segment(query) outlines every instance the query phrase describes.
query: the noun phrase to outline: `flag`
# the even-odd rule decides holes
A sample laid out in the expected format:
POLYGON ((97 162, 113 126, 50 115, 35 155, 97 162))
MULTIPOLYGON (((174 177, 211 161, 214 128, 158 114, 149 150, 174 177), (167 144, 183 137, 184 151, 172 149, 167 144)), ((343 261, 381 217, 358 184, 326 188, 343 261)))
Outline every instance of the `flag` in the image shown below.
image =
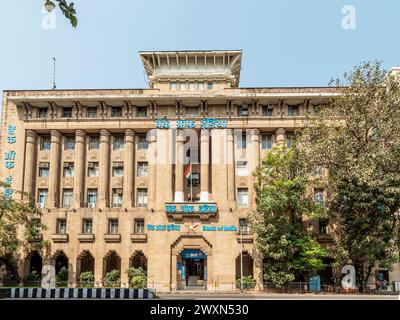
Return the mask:
POLYGON ((190 162, 184 173, 184 177, 189 180, 191 180, 192 173, 192 169, 191 164, 190 162))

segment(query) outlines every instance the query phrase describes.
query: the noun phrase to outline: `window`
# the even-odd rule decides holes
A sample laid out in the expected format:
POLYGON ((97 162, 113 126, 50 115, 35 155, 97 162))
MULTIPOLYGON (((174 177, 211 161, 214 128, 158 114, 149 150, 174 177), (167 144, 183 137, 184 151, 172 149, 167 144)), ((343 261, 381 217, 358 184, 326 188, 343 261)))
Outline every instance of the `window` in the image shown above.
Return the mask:
POLYGON ((137 189, 137 207, 147 207, 148 199, 147 189, 145 188, 139 188, 141 189, 137 189))
POLYGON ((190 187, 192 182, 192 184, 193 187, 197 187, 200 186, 200 174, 198 173, 192 173, 191 178, 192 179, 186 179, 187 182, 187 186, 190 187))
POLYGON ((248 188, 238 188, 237 193, 237 203, 238 207, 248 207, 248 188))
POLYGON ((88 176, 91 177, 98 177, 98 174, 99 166, 98 162, 89 162, 88 165, 88 176))
POLYGON ((49 175, 49 163, 47 162, 40 162, 39 165, 38 176, 41 177, 48 177, 49 175))
POLYGON ((262 115, 266 117, 272 117, 273 115, 273 108, 275 108, 271 105, 263 105, 262 108, 262 115))
POLYGON ((122 117, 122 107, 112 107, 111 110, 111 117, 122 117))
POLYGON ((71 189, 64 189, 63 192, 63 207, 67 208, 71 207, 72 203, 73 195, 73 190, 71 189))
POLYGON ((315 191, 314 198, 313 196, 314 200, 315 203, 320 205, 324 205, 324 200, 323 191, 317 191, 316 193, 315 191))
POLYGON ((292 148, 293 145, 295 140, 294 137, 294 135, 292 134, 288 134, 286 138, 286 143, 288 148, 292 148))
POLYGON ((245 103, 244 105, 238 107, 238 115, 239 117, 244 116, 246 117, 249 116, 249 112, 248 107, 245 103))
POLYGON ((204 82, 199 82, 198 85, 198 90, 204 90, 204 82))
POLYGON ((190 82, 189 85, 189 90, 192 91, 196 90, 196 84, 192 82, 190 82))
POLYGON ((148 163, 146 162, 138 162, 137 172, 137 176, 140 177, 144 177, 148 175, 148 163))
POLYGON ((137 107, 137 117, 147 117, 147 107, 143 107, 144 106, 140 107, 137 107))
POLYGON ((123 150, 124 146, 124 136, 120 135, 116 135, 115 137, 114 135, 114 139, 113 148, 115 150, 123 150))
POLYGON ((43 119, 47 118, 47 113, 48 109, 46 108, 38 108, 38 118, 42 118, 43 119))
POLYGON ((242 134, 238 136, 237 143, 238 150, 239 149, 246 149, 247 144, 246 137, 246 132, 243 132, 242 134))
POLYGON ((137 234, 144 234, 144 220, 142 219, 135 219, 134 222, 134 233, 137 234))
POLYGON ((148 147, 148 143, 146 135, 138 135, 138 149, 147 149, 148 147))
POLYGON ((199 108, 197 107, 186 107, 186 116, 193 117, 198 116, 199 112, 199 108))
POLYGON ((93 232, 93 223, 92 219, 83 219, 82 228, 82 233, 85 234, 92 234, 93 232))
POLYGON ((114 162, 113 165, 113 176, 116 177, 122 177, 124 174, 124 167, 122 162, 114 162))
POLYGON ((41 136, 40 146, 40 150, 50 150, 51 148, 51 137, 49 136, 41 136))
POLYGON ((174 91, 177 90, 177 83, 175 82, 171 82, 170 85, 170 90, 174 91))
POLYGON ((266 135, 262 135, 262 148, 263 150, 267 150, 272 149, 272 135, 268 134, 264 134, 266 135))
POLYGON ((295 106, 288 106, 288 116, 298 116, 299 114, 299 106, 297 105, 295 106))
POLYGON ((248 234, 252 233, 250 231, 250 227, 248 223, 247 219, 239 219, 239 233, 242 234, 248 234))
POLYGON ((66 234, 66 219, 57 219, 56 229, 56 233, 59 234, 66 234))
POLYGON ((89 149, 99 149, 99 137, 97 136, 90 136, 89 139, 89 149))
POLYGON ((248 174, 248 170, 247 161, 237 161, 237 175, 240 176, 247 176, 248 174))
POLYGON ((48 194, 48 189, 38 189, 38 198, 37 203, 44 205, 46 203, 48 194))
POLYGON ((122 207, 123 197, 123 190, 119 188, 120 189, 113 189, 112 192, 112 207, 122 207))
POLYGON ((96 118, 97 116, 97 107, 88 107, 87 110, 87 118, 96 118))
POLYGON ((63 110, 62 117, 65 118, 71 118, 72 116, 72 108, 70 107, 64 107, 63 110))
POLYGON ((97 189, 93 188, 92 189, 88 189, 88 204, 95 205, 97 201, 97 189))
POLYGON ((108 222, 108 233, 111 234, 118 234, 118 219, 109 219, 108 222))
POLYGON ((64 162, 63 167, 63 176, 66 177, 74 177, 74 163, 68 162, 64 162))
POLYGON ((328 220, 329 219, 320 219, 318 223, 319 223, 319 233, 322 234, 327 234, 328 220))
POLYGON ((179 90, 183 90, 181 91, 186 90, 186 83, 184 82, 180 82, 179 85, 179 90))
POLYGON ((75 137, 73 136, 65 136, 64 139, 65 139, 64 142, 64 150, 74 150, 75 148, 75 137))
POLYGON ((213 88, 213 82, 208 82, 207 84, 207 88, 208 90, 212 90, 213 88))

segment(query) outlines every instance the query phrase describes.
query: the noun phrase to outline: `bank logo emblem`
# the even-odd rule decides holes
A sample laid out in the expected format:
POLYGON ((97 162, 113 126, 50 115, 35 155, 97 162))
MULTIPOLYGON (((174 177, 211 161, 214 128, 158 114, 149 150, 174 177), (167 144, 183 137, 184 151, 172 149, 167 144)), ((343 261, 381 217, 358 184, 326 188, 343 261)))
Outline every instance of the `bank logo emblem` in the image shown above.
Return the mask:
POLYGON ((196 233, 196 232, 195 228, 198 227, 198 224, 194 225, 193 222, 189 222, 191 223, 186 223, 185 226, 187 228, 187 232, 189 233, 194 232, 192 233, 196 233))

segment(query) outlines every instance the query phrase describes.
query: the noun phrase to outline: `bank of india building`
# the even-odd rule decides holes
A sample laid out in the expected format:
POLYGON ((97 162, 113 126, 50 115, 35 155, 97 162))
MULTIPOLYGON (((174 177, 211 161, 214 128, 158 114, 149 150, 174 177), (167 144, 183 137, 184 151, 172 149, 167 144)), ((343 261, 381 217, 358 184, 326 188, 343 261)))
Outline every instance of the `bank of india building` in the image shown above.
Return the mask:
MULTIPOLYGON (((149 286, 163 291, 196 287, 211 290, 232 290, 240 274, 253 276, 262 286, 262 259, 254 250, 254 237, 245 218, 255 206, 252 172, 266 153, 276 144, 291 144, 291 132, 301 125, 302 119, 336 93, 330 87, 264 88, 239 88, 242 51, 173 51, 173 52, 140 52, 150 89, 62 90, 29 90, 5 91, 3 97, 1 149, 2 153, 1 180, 11 182, 10 190, 4 190, 10 197, 22 197, 16 190, 28 193, 43 212, 42 222, 49 227, 41 236, 50 241, 50 252, 46 257, 38 252, 23 253, 19 270, 21 276, 27 275, 47 264, 53 264, 58 271, 62 266, 68 267, 68 280, 72 286, 83 272, 92 271, 99 285, 107 272, 116 269, 120 271, 122 284, 128 284, 128 267, 142 267, 147 273, 149 286)), ((320 221, 315 230, 323 240, 328 238, 326 221, 320 221)))

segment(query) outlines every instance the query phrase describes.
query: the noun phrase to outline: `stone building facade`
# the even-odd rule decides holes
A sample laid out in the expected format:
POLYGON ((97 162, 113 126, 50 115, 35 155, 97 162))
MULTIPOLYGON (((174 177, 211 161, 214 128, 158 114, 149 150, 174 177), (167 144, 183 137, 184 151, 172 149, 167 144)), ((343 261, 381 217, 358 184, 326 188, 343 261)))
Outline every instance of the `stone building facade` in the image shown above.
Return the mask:
MULTIPOLYGON (((31 198, 43 211, 42 221, 48 228, 42 238, 50 240, 50 255, 44 258, 37 251, 25 254, 20 267, 21 277, 46 264, 68 267, 70 285, 75 285, 81 272, 92 271, 99 285, 107 272, 116 269, 120 271, 122 285, 128 282, 127 268, 141 266, 148 274, 148 286, 163 291, 200 287, 209 290, 231 290, 241 273, 255 276, 259 289, 262 285, 262 260, 253 249, 254 239, 247 226, 246 216, 255 206, 252 172, 269 149, 275 144, 291 143, 291 134, 308 114, 337 93, 331 87, 263 88, 239 88, 242 51, 176 51, 170 52, 140 52, 150 89, 64 90, 29 90, 5 91, 3 95, 1 151, 2 155, 1 180, 12 182, 9 196, 21 198, 17 190, 30 194, 31 198)), ((324 233, 323 222, 315 231, 324 233)))

